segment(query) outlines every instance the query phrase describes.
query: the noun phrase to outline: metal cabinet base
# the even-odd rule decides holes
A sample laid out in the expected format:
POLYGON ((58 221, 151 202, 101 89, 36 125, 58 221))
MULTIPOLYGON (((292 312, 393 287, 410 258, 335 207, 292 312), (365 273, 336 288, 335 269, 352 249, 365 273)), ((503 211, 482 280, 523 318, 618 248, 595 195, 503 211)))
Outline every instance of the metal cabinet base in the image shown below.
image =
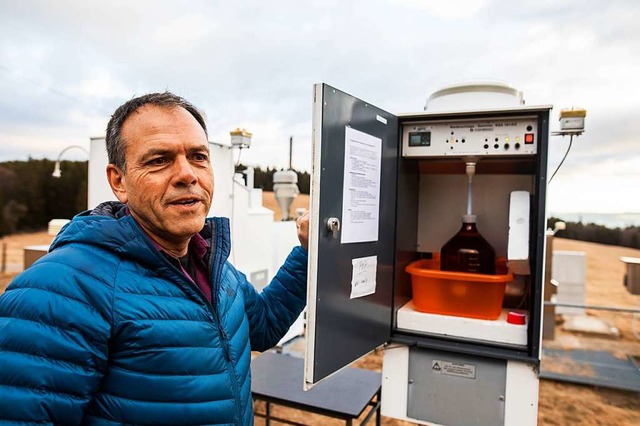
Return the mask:
POLYGON ((536 426, 538 399, 538 376, 536 366, 516 361, 478 357, 399 345, 388 347, 385 351, 383 366, 382 415, 424 424, 441 425, 505 425, 536 426))

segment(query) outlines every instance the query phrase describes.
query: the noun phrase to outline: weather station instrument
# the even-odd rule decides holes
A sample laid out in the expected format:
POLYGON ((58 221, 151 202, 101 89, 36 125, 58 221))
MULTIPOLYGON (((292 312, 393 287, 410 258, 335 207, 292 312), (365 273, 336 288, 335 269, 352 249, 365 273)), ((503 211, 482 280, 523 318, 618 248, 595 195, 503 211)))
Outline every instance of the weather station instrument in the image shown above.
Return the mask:
POLYGON ((382 415, 425 424, 452 425, 536 425, 544 269, 546 173, 550 105, 525 106, 521 92, 506 84, 476 83, 444 88, 430 96, 424 112, 394 115, 328 85, 320 83, 314 87, 313 162, 310 218, 307 347, 305 359, 306 387, 310 387, 379 346, 384 345, 382 415))

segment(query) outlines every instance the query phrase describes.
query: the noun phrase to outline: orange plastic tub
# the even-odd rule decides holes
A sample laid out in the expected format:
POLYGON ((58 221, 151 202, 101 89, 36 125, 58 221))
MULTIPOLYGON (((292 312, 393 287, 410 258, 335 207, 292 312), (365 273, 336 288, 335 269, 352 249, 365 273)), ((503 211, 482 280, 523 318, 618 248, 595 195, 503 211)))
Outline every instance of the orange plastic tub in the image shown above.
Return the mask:
POLYGON ((501 312, 506 283, 513 281, 513 276, 506 266, 506 259, 498 258, 496 262, 497 275, 441 271, 439 256, 433 259, 415 261, 408 265, 405 269, 412 277, 413 303, 416 310, 423 312, 492 320, 497 319, 501 312))

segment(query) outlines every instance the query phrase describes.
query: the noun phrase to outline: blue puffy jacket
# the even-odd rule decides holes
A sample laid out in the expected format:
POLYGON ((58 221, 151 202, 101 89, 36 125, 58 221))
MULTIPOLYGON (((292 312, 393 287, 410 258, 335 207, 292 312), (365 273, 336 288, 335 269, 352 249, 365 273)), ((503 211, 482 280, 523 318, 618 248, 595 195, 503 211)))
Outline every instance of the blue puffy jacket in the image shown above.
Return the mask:
POLYGON ((302 310, 305 303, 307 253, 301 246, 294 249, 269 286, 260 295, 227 260, 230 248, 228 219, 209 218, 201 234, 213 249, 208 255, 213 287, 213 303, 209 303, 195 286, 154 247, 131 216, 117 217, 91 214, 87 212, 76 217, 55 240, 49 253, 16 278, 0 298, 0 419, 14 423, 93 424, 103 425, 124 424, 204 425, 253 424, 250 382, 250 350, 263 351, 275 345, 302 310))

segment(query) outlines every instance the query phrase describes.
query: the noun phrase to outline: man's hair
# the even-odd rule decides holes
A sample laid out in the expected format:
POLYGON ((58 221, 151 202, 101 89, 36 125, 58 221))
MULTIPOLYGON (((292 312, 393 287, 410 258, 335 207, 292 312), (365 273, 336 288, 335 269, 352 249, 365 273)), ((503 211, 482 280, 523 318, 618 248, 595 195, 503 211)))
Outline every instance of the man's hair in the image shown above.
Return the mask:
POLYGON ((125 150, 127 141, 122 136, 122 127, 128 117, 142 107, 146 105, 152 105, 168 109, 176 108, 180 107, 186 110, 196 119, 203 129, 206 135, 208 135, 206 125, 202 116, 195 106, 183 98, 167 91, 163 93, 152 93, 133 98, 117 108, 111 117, 107 126, 106 133, 106 146, 108 155, 109 163, 113 164, 124 172, 126 171, 125 150))

